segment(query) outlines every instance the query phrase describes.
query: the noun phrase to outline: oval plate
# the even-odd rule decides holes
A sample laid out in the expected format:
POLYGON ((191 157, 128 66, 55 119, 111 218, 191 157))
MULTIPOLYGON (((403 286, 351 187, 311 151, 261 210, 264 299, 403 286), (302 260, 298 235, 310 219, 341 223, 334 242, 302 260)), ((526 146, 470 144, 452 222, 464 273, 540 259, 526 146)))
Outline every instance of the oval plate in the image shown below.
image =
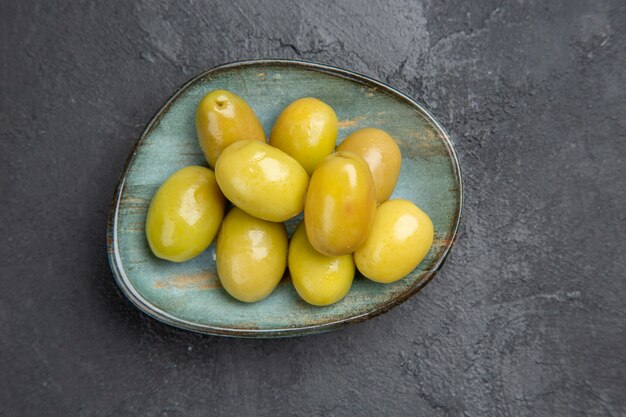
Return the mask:
MULTIPOLYGON (((108 254, 112 271, 123 292, 139 309, 161 321, 180 328, 209 334, 244 337, 283 337, 323 332, 368 319, 382 313, 399 304, 425 286, 443 264, 456 238, 462 207, 462 184, 456 152, 446 132, 428 111, 409 97, 384 84, 353 72, 315 63, 281 60, 258 60, 228 64, 204 72, 187 83, 170 98, 147 126, 125 166, 113 201, 108 224, 108 254), (257 113, 267 134, 278 115, 287 104, 301 97, 310 96, 319 98, 333 107, 340 121, 338 143, 352 131, 366 126, 385 129, 398 143, 402 152, 401 174, 392 198, 404 198, 412 201, 429 214, 434 224, 435 241, 427 257, 410 275, 393 284, 385 285, 372 282, 357 274, 350 292, 343 300, 331 306, 321 308, 308 305, 299 298, 287 275, 268 299, 252 304, 241 303, 230 297, 220 285, 216 274, 214 245, 197 258, 181 264, 167 262, 153 256, 147 244, 144 228, 146 212, 151 199, 159 186, 170 174, 187 165, 206 165, 195 134, 195 113, 197 104, 204 95, 214 89, 227 89, 243 97, 257 113)), ((287 224, 290 233, 297 223, 296 219, 287 224)))

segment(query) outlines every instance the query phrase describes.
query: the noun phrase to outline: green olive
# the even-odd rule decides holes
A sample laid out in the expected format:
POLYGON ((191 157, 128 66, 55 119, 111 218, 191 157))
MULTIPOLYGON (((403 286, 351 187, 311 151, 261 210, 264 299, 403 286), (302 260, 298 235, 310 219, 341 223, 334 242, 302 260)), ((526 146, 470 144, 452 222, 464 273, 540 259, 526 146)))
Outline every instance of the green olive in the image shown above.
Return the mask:
POLYGON ((284 224, 266 221, 253 217, 237 207, 233 207, 225 217, 218 236, 216 251, 216 260, 218 276, 222 285, 231 296, 243 302, 256 302, 266 297, 276 288, 286 269, 288 240, 284 224))
POLYGON ((401 162, 401 152, 395 140, 388 134, 382 130, 374 128, 364 128, 351 133, 340 145, 337 149, 339 151, 343 150, 352 152, 363 158, 368 165, 373 177, 376 190, 377 202, 379 204, 389 199, 395 187, 400 172, 401 162))
POLYGON ((271 132, 269 143, 287 153, 299 162, 305 169, 310 176, 317 165, 334 150, 338 129, 337 116, 331 107, 319 99, 307 97, 296 100, 288 105, 279 116, 271 132))
POLYGON ((146 220, 146 234, 149 245, 153 253, 160 258, 176 262, 182 262, 190 259, 200 254, 210 245, 216 234, 223 217, 225 200, 216 182, 214 172, 207 168, 198 166, 188 166, 172 174, 160 187, 154 196, 149 207, 146 220))
POLYGON ((214 90, 207 94, 200 102, 196 113, 196 130, 200 146, 210 166, 214 167, 217 160, 222 151, 231 144, 239 140, 250 140, 266 142, 266 137, 262 126, 253 109, 240 97, 226 90, 214 90))
POLYGON ((387 283, 394 282, 404 277, 414 270, 427 254, 433 242, 434 232, 433 224, 428 215, 421 210, 410 201, 397 199, 388 201, 380 205, 377 209, 371 233, 364 244, 355 252, 354 256, 357 267, 364 276, 376 282, 387 283))
POLYGON ((349 292, 355 273, 355 267, 353 258, 351 254, 335 257, 329 257, 321 254, 312 247, 306 235, 305 225, 301 223, 295 231, 289 245, 288 265, 294 287, 303 300, 313 305, 323 306, 335 303, 343 298, 349 292))
POLYGON ((328 157, 317 167, 312 176, 306 197, 304 218, 307 235, 312 246, 319 252, 328 256, 338 256, 352 253, 365 241, 371 228, 376 208, 376 197, 373 179, 366 163, 358 156, 350 152, 343 151, 332 154, 328 157))
POLYGON ((284 152, 265 143, 254 141, 239 141, 225 149, 216 164, 216 175, 217 181, 225 195, 232 203, 255 217, 276 222, 285 221, 299 214, 303 209, 305 196, 309 180, 308 175, 298 162, 284 152))

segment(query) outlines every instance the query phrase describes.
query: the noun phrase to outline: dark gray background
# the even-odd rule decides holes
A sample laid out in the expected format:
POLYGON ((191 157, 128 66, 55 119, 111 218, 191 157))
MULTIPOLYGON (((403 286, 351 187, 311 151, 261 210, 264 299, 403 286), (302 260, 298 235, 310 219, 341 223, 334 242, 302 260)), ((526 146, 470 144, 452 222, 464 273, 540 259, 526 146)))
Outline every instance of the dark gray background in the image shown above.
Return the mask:
POLYGON ((362 0, 333 5, 320 1, 169 2, 73 2, 1 1, 2 73, 1 149, 0 416, 192 416, 221 415, 404 416, 626 416, 626 208, 626 4, 622 1, 397 1, 388 5, 362 0), (118 292, 107 264, 105 235, 109 203, 128 154, 151 116, 178 87, 200 71, 225 62, 255 57, 299 58, 349 68, 384 81, 425 103, 448 129, 460 154, 467 193, 461 235, 443 271, 422 292, 388 314, 335 333, 289 340, 235 340, 192 334, 165 326, 139 312, 118 292))

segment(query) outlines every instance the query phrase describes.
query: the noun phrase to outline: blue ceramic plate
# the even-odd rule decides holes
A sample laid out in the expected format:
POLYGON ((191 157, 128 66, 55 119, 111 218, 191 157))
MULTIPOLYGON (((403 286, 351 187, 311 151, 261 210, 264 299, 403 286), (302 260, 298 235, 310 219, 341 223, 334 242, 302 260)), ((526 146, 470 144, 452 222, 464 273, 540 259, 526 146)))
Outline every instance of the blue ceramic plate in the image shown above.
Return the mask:
MULTIPOLYGON (((274 337, 302 335, 327 331, 376 316, 399 304, 424 287, 441 267, 456 238, 462 208, 462 185, 458 160, 452 143, 443 128, 426 109, 405 95, 382 83, 349 71, 309 62, 277 60, 260 60, 228 64, 204 72, 187 83, 170 98, 145 129, 123 171, 113 202, 108 227, 108 251, 111 268, 120 288, 138 308, 157 319, 177 327, 210 334, 245 337, 274 337), (392 285, 377 284, 357 275, 350 292, 343 300, 331 306, 321 308, 308 305, 299 298, 287 275, 268 299, 252 304, 241 303, 230 297, 220 285, 216 272, 214 245, 197 258, 181 264, 167 262, 153 256, 146 242, 144 226, 148 205, 157 188, 170 174, 187 165, 206 165, 195 134, 195 113, 197 104, 205 94, 214 89, 227 89, 243 97, 257 113, 267 134, 284 106, 301 97, 310 96, 319 98, 333 107, 340 121, 338 143, 352 131, 365 127, 380 127, 396 139, 402 152, 402 166, 399 180, 392 198, 401 198, 413 201, 431 217, 435 230, 434 244, 425 260, 408 276, 392 285)), ((292 221, 287 225, 290 233, 297 221, 292 221)))

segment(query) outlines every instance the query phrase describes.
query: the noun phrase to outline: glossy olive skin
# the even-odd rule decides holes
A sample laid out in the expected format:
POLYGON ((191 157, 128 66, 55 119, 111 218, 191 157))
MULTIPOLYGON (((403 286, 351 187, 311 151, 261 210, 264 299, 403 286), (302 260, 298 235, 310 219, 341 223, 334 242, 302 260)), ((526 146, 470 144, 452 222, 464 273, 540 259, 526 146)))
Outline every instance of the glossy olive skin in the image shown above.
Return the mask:
POLYGON ((371 229, 376 207, 374 183, 367 164, 359 157, 352 153, 343 151, 332 154, 328 157, 317 167, 312 176, 306 198, 304 219, 307 235, 312 246, 319 252, 328 256, 338 256, 352 253, 365 241, 371 229))
POLYGON ((432 245, 434 234, 433 224, 429 216, 411 202, 406 200, 397 199, 388 201, 378 206, 371 233, 365 243, 355 252, 354 257, 358 270, 366 277, 374 281, 382 283, 389 283, 397 281, 412 272, 428 253, 432 245))
POLYGON ((343 150, 352 152, 363 158, 368 165, 372 174, 376 189, 377 205, 389 199, 395 187, 400 172, 401 164, 401 152, 395 140, 383 130, 374 128, 364 128, 351 133, 340 145, 337 149, 339 151, 343 150))
POLYGON ((283 224, 270 222, 253 217, 237 207, 233 207, 226 216, 219 233, 216 248, 216 257, 217 271, 221 284, 230 295, 243 302, 256 302, 266 297, 276 288, 286 269, 288 241, 286 230, 283 224))
POLYGON ((337 302, 343 298, 350 290, 355 273, 355 264, 351 254, 335 257, 328 257, 317 252, 311 245, 306 235, 305 225, 301 223, 294 232, 289 245, 288 265, 293 284, 300 297, 310 304, 318 306, 326 306, 337 302))
POLYGON ((216 164, 216 175, 217 181, 225 196, 235 205, 254 216, 266 220, 277 222, 285 221, 298 214, 303 210, 305 196, 309 180, 308 175, 296 160, 285 153, 265 143, 254 141, 239 141, 225 149, 216 164))
POLYGON ((196 130, 200 146, 210 166, 214 167, 217 160, 222 151, 231 144, 239 140, 251 140, 266 142, 266 137, 262 125, 252 108, 240 97, 231 92, 224 90, 214 90, 207 94, 199 103, 196 114, 196 130))
POLYGON ((205 250, 213 241, 223 217, 225 204, 225 199, 218 186, 213 171, 207 168, 198 166, 188 166, 172 174, 160 187, 154 196, 149 207, 146 220, 146 234, 149 245, 153 253, 160 258, 175 262, 182 262, 193 258, 205 250))
POLYGON ((333 109, 321 100, 310 97, 306 97, 297 100, 288 105, 278 117, 271 132, 269 143, 290 155, 302 165, 310 176, 315 168, 326 156, 333 152, 338 132, 338 124, 337 117, 333 109))

